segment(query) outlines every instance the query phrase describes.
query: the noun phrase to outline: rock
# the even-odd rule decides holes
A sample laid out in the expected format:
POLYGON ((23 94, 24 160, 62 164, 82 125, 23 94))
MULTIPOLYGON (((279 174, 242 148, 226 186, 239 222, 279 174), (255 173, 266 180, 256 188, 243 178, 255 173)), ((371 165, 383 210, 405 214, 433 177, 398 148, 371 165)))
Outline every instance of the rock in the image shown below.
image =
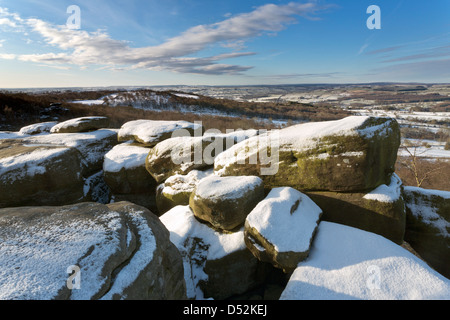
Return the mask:
POLYGON ((0 284, 0 300, 93 300, 128 299, 132 300, 149 299, 185 299, 186 295, 182 262, 179 252, 169 240, 169 234, 167 230, 153 214, 147 210, 130 203, 123 202, 109 205, 94 203, 85 203, 60 207, 33 207, 0 209, 0 254, 2 258, 0 284), (72 291, 68 285, 75 285, 72 291))
POLYGON ((243 225, 247 216, 251 211, 260 201, 264 199, 264 186, 262 180, 257 177, 248 177, 244 176, 238 177, 220 177, 212 176, 201 180, 191 195, 189 204, 197 218, 210 223, 215 227, 222 230, 231 230, 243 225))
POLYGON ((300 263, 298 267, 294 272, 281 296, 280 300, 410 300, 433 300, 448 299, 450 295, 450 281, 433 270, 422 261, 406 250, 381 236, 358 229, 329 222, 320 222, 319 229, 308 259, 300 263))
POLYGON ((446 277, 450 279, 450 237, 449 233, 450 227, 450 192, 445 191, 431 190, 413 187, 405 187, 403 195, 406 203, 406 228, 405 239, 420 256, 432 267, 446 277))
POLYGON ((214 166, 216 174, 223 176, 254 175, 261 176, 267 188, 284 187, 291 187, 301 191, 324 191, 351 192, 367 190, 372 190, 380 185, 389 183, 390 175, 394 172, 394 168, 400 143, 400 133, 399 126, 395 119, 353 116, 341 120, 302 124, 271 132, 266 135, 251 138, 236 145, 216 157, 214 166))
POLYGON ((245 223, 245 243, 254 256, 261 261, 270 263, 288 273, 294 271, 298 264, 307 258, 323 211, 307 196, 294 189, 288 187, 286 188, 277 188, 272 190, 267 197, 256 206, 247 217, 245 223))
POLYGON ((110 130, 101 130, 95 132, 75 134, 43 135, 11 140, 0 140, 0 207, 47 205, 61 205, 85 201, 89 199, 88 193, 89 189, 86 185, 88 179, 102 170, 103 157, 115 144, 116 131, 110 130))
POLYGON ((164 121, 142 120, 136 120, 124 124, 118 134, 118 138, 119 142, 134 141, 148 147, 152 147, 161 142, 172 137, 172 135, 178 131, 192 136, 196 134, 200 136, 203 135, 203 128, 200 124, 183 121, 164 121))
POLYGON ((259 262, 247 249, 244 242, 244 233, 243 229, 233 233, 225 233, 216 231, 196 219, 191 209, 187 206, 177 206, 160 217, 160 219, 170 232, 170 239, 177 247, 183 258, 185 279, 187 288, 187 298, 199 300, 209 298, 220 300, 225 299, 234 295, 241 294, 258 285, 263 281, 267 266, 259 262))
POLYGON ((109 124, 109 119, 106 117, 83 117, 69 120, 58 124, 51 128, 50 133, 80 133, 98 130, 104 128, 108 128, 109 124))
POLYGON ((320 192, 309 192, 305 193, 323 210, 323 215, 322 220, 350 226, 381 235, 400 245, 404 241, 406 217, 405 207, 402 195, 402 182, 396 174, 391 175, 391 182, 387 185, 382 185, 369 193, 364 192, 354 193, 320 192))
POLYGON ((103 129, 95 131, 83 133, 79 133, 53 134, 41 136, 27 137, 22 140, 24 144, 29 145, 63 146, 65 147, 74 148, 79 152, 82 158, 83 175, 88 176, 103 170, 103 163, 105 154, 111 150, 117 143, 117 130, 111 129, 103 129))
POLYGON ((24 136, 29 135, 35 135, 43 133, 50 133, 51 129, 59 123, 56 122, 47 122, 43 123, 39 123, 30 125, 22 128, 19 132, 19 134, 24 136))
POLYGON ((199 182, 201 180, 213 174, 213 170, 211 168, 210 170, 204 171, 193 170, 186 175, 174 175, 169 178, 162 184, 157 187, 156 192, 156 203, 160 214, 162 214, 177 206, 185 206, 189 205, 189 200, 192 193, 199 182))
POLYGON ((156 202, 156 188, 157 184, 153 177, 148 173, 145 167, 145 161, 150 149, 142 146, 129 143, 124 143, 116 146, 109 152, 105 155, 103 167, 105 181, 111 190, 113 201, 128 201, 147 208, 159 216, 160 214, 157 209, 156 202))
POLYGON ((145 193, 156 189, 156 182, 152 176, 146 171, 145 164, 146 158, 150 150, 150 148, 135 145, 128 143, 124 143, 116 146, 104 156, 103 168, 105 180, 114 194, 134 194, 145 193))
POLYGON ((186 175, 193 170, 202 170, 214 165, 214 159, 221 153, 235 144, 258 134, 257 130, 244 130, 223 134, 213 130, 205 132, 205 136, 181 136, 165 140, 154 147, 150 152, 147 159, 146 166, 148 171, 160 184, 171 176, 176 175, 186 175))
POLYGON ((158 183, 163 183, 165 180, 174 175, 186 175, 193 170, 200 170, 209 166, 203 159, 203 149, 207 146, 207 142, 201 137, 179 137, 169 139, 157 144, 150 152, 146 160, 146 169, 158 183))

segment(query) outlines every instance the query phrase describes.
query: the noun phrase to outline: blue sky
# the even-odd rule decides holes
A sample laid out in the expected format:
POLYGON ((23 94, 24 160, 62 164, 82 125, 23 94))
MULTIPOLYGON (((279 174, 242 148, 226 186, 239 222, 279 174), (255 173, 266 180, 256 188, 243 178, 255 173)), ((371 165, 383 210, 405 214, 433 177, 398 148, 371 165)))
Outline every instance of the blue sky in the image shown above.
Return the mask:
POLYGON ((227 1, 205 0, 49 0, 0 0, 0 88, 94 86, 159 85, 240 85, 315 83, 420 82, 450 82, 450 0, 421 1, 417 0, 331 0, 295 1, 231 0, 227 1), (370 30, 365 22, 372 16, 366 12, 369 5, 377 5, 381 11, 381 29, 370 30), (67 28, 67 21, 71 14, 66 11, 71 4, 80 7, 81 28, 76 30, 67 28))

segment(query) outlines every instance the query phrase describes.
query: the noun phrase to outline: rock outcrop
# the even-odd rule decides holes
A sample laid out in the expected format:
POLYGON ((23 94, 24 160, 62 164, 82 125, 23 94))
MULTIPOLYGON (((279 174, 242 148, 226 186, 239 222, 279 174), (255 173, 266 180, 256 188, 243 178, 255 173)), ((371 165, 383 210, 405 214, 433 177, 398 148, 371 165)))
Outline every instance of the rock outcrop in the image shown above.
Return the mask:
POLYGON ((407 215, 405 239, 422 258, 431 266, 436 270, 445 276, 450 279, 450 192, 431 190, 413 187, 404 187, 404 195, 407 215))
POLYGON ((394 173, 389 184, 380 186, 368 193, 366 192, 341 193, 333 192, 307 192, 307 195, 324 211, 323 220, 346 225, 379 234, 401 245, 403 241, 405 233, 406 215, 402 192, 403 185, 399 177, 394 173))
POLYGON ((170 239, 177 247, 183 258, 185 279, 187 287, 187 298, 200 300, 205 298, 224 299, 248 291, 262 282, 267 271, 267 266, 259 262, 247 249, 245 245, 243 229, 233 233, 225 233, 217 231, 196 219, 191 209, 187 206, 177 206, 160 217, 162 222, 170 232, 170 239))
POLYGON ((266 136, 253 137, 232 147, 218 156, 215 160, 215 172, 222 176, 255 175, 261 176, 268 188, 289 186, 300 191, 325 191, 348 192, 372 190, 382 184, 388 184, 396 162, 398 149, 400 144, 400 132, 398 123, 393 119, 355 116, 336 121, 332 121, 302 124, 271 132, 266 136), (267 169, 272 167, 267 174, 262 173, 262 169, 267 169))
POLYGON ((249 249, 258 260, 271 263, 276 267, 282 269, 287 273, 294 271, 298 264, 307 258, 323 211, 307 196, 292 188, 275 188, 269 194, 266 199, 260 202, 247 217, 245 223, 245 243, 249 249))
POLYGON ((281 296, 281 300, 428 300, 447 300, 450 296, 450 281, 429 267, 424 262, 408 251, 381 236, 358 229, 328 222, 321 222, 308 260, 301 262, 292 275, 290 280, 281 296))
POLYGON ((69 120, 58 124, 51 128, 50 133, 79 133, 93 131, 108 128, 109 124, 109 119, 106 117, 83 117, 69 120))
POLYGON ((191 195, 189 204, 193 211, 196 217, 211 224, 215 227, 221 230, 232 230, 243 225, 247 216, 251 211, 264 197, 264 186, 262 180, 257 177, 248 177, 244 176, 236 177, 220 177, 212 176, 201 180, 191 195))
POLYGON ((195 189, 198 183, 203 179, 214 174, 212 168, 210 170, 204 171, 193 170, 186 175, 175 175, 170 177, 162 184, 157 187, 156 192, 156 203, 159 213, 162 214, 177 206, 188 206, 191 194, 195 189))
POLYGON ((141 145, 129 143, 123 143, 116 146, 109 152, 105 155, 103 164, 104 178, 112 193, 113 198, 117 201, 129 201, 145 207, 156 213, 156 205, 155 192, 157 184, 153 177, 146 171, 145 165, 145 161, 150 149, 141 145))
POLYGON ((55 300, 128 299, 132 300, 149 299, 186 299, 186 293, 181 256, 176 248, 169 240, 169 233, 156 216, 146 209, 130 203, 123 202, 107 205, 92 203, 84 203, 60 207, 43 207, 11 208, 0 210, 0 254, 3 262, 0 271, 0 300, 55 300))
POLYGON ((164 121, 142 120, 138 120, 125 123, 118 132, 118 138, 119 142, 133 141, 148 147, 152 147, 161 142, 172 137, 172 135, 178 131, 181 133, 186 133, 193 137, 195 134, 201 136, 203 135, 203 127, 199 124, 183 121, 164 121))
POLYGON ((109 151, 116 143, 116 130, 100 130, 94 132, 73 134, 43 135, 27 137, 19 139, 0 140, 0 207, 47 205, 61 205, 88 200, 88 190, 85 186, 87 180, 102 170, 103 158, 105 153, 109 151))

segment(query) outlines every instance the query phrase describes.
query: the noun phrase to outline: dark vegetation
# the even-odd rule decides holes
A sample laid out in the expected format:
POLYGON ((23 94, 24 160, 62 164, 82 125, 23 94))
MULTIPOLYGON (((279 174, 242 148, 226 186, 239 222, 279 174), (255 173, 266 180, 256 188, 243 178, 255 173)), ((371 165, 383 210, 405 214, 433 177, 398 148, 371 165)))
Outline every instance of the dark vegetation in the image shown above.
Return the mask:
MULTIPOLYGON (((269 129, 275 127, 270 120, 282 119, 294 123, 301 122, 335 120, 350 116, 349 112, 337 108, 321 107, 295 103, 260 103, 240 102, 232 100, 218 99, 202 96, 198 99, 193 99, 175 96, 170 92, 159 92, 154 94, 170 97, 170 103, 174 104, 190 106, 194 105, 197 110, 213 109, 223 113, 236 115, 233 117, 204 115, 200 112, 196 113, 185 113, 174 111, 156 111, 132 108, 127 102, 123 106, 111 107, 104 105, 91 106, 70 102, 78 100, 96 100, 119 91, 86 91, 80 92, 72 91, 48 92, 36 94, 22 93, 0 93, 0 130, 17 130, 26 125, 46 121, 62 121, 73 118, 92 115, 107 116, 111 119, 111 127, 118 128, 125 122, 138 119, 169 120, 203 121, 206 128, 229 129, 265 128, 269 129), (264 118, 268 121, 260 121, 264 118)), ((147 94, 149 90, 145 90, 147 94)))

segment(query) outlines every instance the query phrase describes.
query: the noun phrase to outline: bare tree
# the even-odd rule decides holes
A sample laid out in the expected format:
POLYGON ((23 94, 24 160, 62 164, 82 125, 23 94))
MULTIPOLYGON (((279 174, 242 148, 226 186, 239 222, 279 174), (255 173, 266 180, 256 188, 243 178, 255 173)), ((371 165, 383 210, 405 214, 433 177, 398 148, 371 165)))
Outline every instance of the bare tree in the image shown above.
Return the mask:
POLYGON ((426 150, 419 152, 419 145, 414 145, 408 140, 400 147, 407 152, 408 156, 404 158, 400 161, 400 164, 409 171, 413 176, 416 183, 417 187, 422 187, 423 183, 426 181, 436 173, 443 168, 443 166, 439 166, 432 168, 426 168, 422 163, 423 160, 420 160, 420 157, 426 153, 426 150))

